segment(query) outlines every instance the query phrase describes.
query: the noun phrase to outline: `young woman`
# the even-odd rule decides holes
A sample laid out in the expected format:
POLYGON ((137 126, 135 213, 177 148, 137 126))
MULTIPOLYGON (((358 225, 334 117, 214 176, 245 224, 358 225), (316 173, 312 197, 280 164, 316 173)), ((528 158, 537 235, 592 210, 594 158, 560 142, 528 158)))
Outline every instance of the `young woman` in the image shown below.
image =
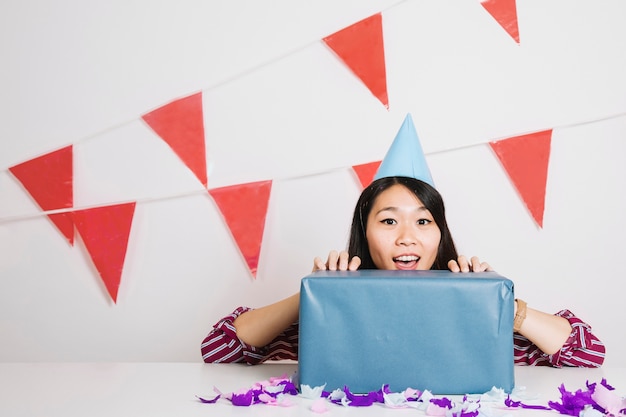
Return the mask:
MULTIPOLYGON (((355 208, 347 251, 331 251, 325 262, 319 257, 314 259, 313 272, 320 270, 347 270, 368 269, 411 270, 448 269, 454 272, 471 272, 492 271, 490 265, 474 256, 470 259, 458 255, 446 221, 444 204, 441 195, 427 183, 408 177, 384 177, 375 181, 362 192, 355 208)), ((269 360, 286 359, 297 359, 299 297, 298 293, 276 303, 257 309, 240 307, 217 323, 201 344, 204 362, 241 362, 256 364, 269 360)), ((599 367, 604 361, 605 348, 601 341, 591 333, 591 327, 576 317, 567 309, 553 315, 527 307, 525 302, 519 299, 515 301, 514 362, 520 365, 599 367)))

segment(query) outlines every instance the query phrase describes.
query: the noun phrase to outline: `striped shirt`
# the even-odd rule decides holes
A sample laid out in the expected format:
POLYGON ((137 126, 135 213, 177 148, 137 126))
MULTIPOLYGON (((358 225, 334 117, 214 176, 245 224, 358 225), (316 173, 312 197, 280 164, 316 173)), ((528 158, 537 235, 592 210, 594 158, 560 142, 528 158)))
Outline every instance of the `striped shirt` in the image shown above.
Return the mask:
POLYGON ((251 309, 247 307, 238 307, 235 311, 215 324, 213 330, 206 336, 201 345, 201 351, 204 362, 211 363, 246 363, 252 365, 261 363, 270 360, 297 360, 299 328, 298 323, 294 323, 281 333, 268 345, 260 348, 248 345, 238 339, 233 323, 236 317, 251 309))
POLYGON ((514 364, 521 365, 550 366, 559 368, 564 366, 577 367, 598 367, 603 364, 605 356, 605 345, 593 334, 590 326, 578 318, 570 310, 562 310, 555 314, 568 320, 572 329, 569 337, 559 351, 551 355, 549 355, 543 352, 527 338, 517 333, 514 333, 514 364))
MULTIPOLYGON (((238 307, 235 311, 215 324, 212 330, 201 343, 201 351, 204 362, 211 363, 246 363, 252 365, 262 363, 269 360, 297 360, 298 354, 298 338, 299 328, 298 323, 294 323, 279 335, 268 345, 261 348, 250 346, 239 340, 233 322, 237 317, 250 309, 246 307, 238 307)), ((603 364, 605 353, 605 348, 603 344, 591 331, 591 327, 576 317, 568 310, 563 310, 555 314, 567 319, 572 327, 572 332, 560 351, 552 355, 547 355, 525 337, 517 333, 513 333, 514 349, 514 364, 519 365, 527 365, 561 367, 565 366, 580 367, 598 367, 603 364)))

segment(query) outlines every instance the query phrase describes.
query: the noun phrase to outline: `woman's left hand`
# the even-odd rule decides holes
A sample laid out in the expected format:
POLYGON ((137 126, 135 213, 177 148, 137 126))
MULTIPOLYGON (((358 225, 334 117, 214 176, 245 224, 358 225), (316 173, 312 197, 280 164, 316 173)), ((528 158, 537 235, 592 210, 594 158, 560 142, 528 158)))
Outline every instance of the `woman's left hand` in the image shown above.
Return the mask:
POLYGON ((468 260, 464 255, 460 255, 457 260, 450 260, 448 263, 448 267, 450 271, 455 272, 474 272, 493 271, 490 265, 486 262, 480 262, 479 258, 475 256, 468 260))

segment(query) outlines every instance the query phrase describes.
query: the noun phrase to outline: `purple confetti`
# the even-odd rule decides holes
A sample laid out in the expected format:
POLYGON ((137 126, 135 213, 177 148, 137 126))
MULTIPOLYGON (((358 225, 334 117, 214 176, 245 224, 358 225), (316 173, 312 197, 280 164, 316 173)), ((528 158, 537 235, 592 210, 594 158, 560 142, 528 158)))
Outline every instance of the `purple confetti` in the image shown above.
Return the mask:
POLYGON ((291 380, 285 380, 278 384, 284 386, 282 393, 285 394, 294 395, 298 395, 298 390, 291 380))
MULTIPOLYGON (((508 408, 517 408, 541 410, 555 410, 561 414, 577 417, 584 411, 592 408, 607 416, 626 417, 626 399, 620 398, 611 392, 615 389, 603 378, 599 383, 586 383, 586 390, 580 389, 574 392, 568 391, 562 383, 558 388, 561 395, 560 401, 549 401, 547 406, 527 404, 512 399, 508 394, 503 404, 508 408)), ((252 389, 229 393, 224 395, 219 390, 213 389, 218 395, 213 398, 195 397, 201 402, 207 404, 214 404, 223 397, 231 402, 233 406, 250 406, 255 404, 278 405, 288 406, 293 404, 287 400, 282 398, 283 395, 299 395, 298 389, 290 378, 282 377, 254 384, 252 389)), ((464 395, 462 402, 457 404, 446 397, 438 398, 422 399, 422 394, 427 393, 408 388, 402 394, 407 401, 415 401, 428 402, 427 415, 432 415, 454 417, 477 417, 480 413, 480 401, 472 402, 464 395)), ((389 391, 389 385, 385 384, 380 390, 362 394, 356 394, 350 391, 349 386, 344 386, 343 390, 336 390, 332 392, 322 391, 319 400, 344 406, 359 407, 367 407, 377 403, 385 404, 385 395, 396 394, 389 391)))
POLYGON ((231 398, 231 401, 234 406, 249 406, 253 403, 253 399, 254 395, 252 390, 251 390, 241 394, 233 394, 231 398))
POLYGON ((596 404, 591 397, 591 391, 583 391, 580 389, 574 392, 566 391, 564 384, 560 384, 559 390, 561 393, 561 403, 549 400, 548 405, 553 409, 564 415, 579 416, 581 411, 585 409, 586 406, 596 404))
POLYGON ((430 402, 442 408, 445 408, 450 409, 453 407, 452 402, 449 398, 444 397, 439 399, 435 398, 431 399, 430 402))
POLYGON ((553 408, 549 407, 540 405, 533 405, 525 404, 520 401, 515 401, 510 398, 510 396, 507 396, 507 397, 504 401, 505 406, 512 408, 536 409, 541 410, 550 410, 553 408))
POLYGON ((354 394, 345 386, 344 390, 346 397, 349 401, 349 406, 359 407, 363 407, 370 406, 376 402, 380 402, 379 398, 383 399, 381 393, 380 398, 377 392, 371 392, 367 394, 354 394))
POLYGON ((202 397, 196 396, 202 403, 211 404, 213 404, 217 402, 221 397, 221 395, 218 395, 212 399, 206 399, 202 397))

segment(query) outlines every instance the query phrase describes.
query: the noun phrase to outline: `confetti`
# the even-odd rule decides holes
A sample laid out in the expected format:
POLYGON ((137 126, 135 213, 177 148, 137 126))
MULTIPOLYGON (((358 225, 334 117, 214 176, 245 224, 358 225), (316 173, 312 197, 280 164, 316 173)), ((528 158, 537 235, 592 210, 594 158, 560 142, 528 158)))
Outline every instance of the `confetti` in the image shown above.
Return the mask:
POLYGON ((586 383, 586 387, 573 391, 568 391, 562 383, 558 388, 561 395, 560 401, 549 401, 547 405, 526 403, 521 400, 533 399, 525 392, 525 387, 516 387, 511 394, 506 394, 502 389, 495 387, 483 394, 475 396, 464 396, 461 401, 456 402, 445 396, 436 397, 428 390, 420 391, 409 387, 401 392, 391 392, 388 385, 383 385, 380 390, 361 394, 353 393, 348 386, 330 391, 324 391, 326 385, 314 387, 303 385, 298 388, 291 378, 284 376, 254 383, 251 388, 225 394, 214 388, 216 396, 212 398, 196 396, 199 401, 205 404, 215 404, 221 399, 229 400, 234 406, 249 406, 257 404, 287 407, 295 405, 288 396, 300 396, 305 399, 313 400, 309 410, 320 415, 329 411, 328 405, 333 404, 345 407, 368 407, 378 403, 390 409, 401 409, 412 408, 424 411, 426 415, 438 417, 475 417, 491 415, 489 407, 481 409, 481 403, 510 410, 519 409, 552 410, 564 415, 579 417, 626 417, 626 398, 620 397, 604 378, 600 383, 586 383))

